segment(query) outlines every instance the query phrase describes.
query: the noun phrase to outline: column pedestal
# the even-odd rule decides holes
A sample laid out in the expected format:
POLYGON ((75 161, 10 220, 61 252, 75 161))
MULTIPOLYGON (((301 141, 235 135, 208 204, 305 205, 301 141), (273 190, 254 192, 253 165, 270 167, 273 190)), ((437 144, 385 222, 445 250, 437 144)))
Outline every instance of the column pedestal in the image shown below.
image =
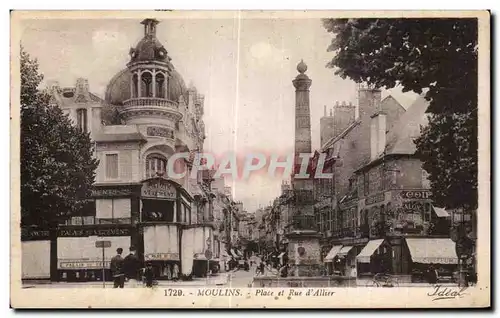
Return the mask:
POLYGON ((296 230, 286 235, 286 236, 289 241, 288 248, 288 253, 289 259, 288 263, 294 276, 303 277, 310 277, 321 276, 320 236, 316 231, 308 230, 296 230))

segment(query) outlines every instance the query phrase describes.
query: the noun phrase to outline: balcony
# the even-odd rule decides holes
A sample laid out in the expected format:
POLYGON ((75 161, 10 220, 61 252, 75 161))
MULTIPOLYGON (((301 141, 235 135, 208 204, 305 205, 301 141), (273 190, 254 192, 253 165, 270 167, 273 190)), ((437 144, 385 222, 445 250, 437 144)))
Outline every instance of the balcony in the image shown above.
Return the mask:
POLYGON ((124 101, 124 106, 127 107, 138 107, 151 106, 164 107, 169 108, 178 109, 178 103, 165 99, 161 98, 147 97, 142 97, 138 98, 134 98, 124 101))

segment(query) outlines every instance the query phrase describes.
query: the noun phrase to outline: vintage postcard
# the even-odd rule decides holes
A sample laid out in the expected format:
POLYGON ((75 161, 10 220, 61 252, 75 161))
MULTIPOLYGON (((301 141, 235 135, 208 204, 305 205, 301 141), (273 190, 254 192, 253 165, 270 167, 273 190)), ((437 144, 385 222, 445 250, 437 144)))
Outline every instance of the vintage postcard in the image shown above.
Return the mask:
POLYGON ((488 11, 272 11, 140 11, 12 11, 11 16, 11 204, 11 305, 16 308, 443 308, 489 307, 491 303, 490 232, 490 18, 488 11))

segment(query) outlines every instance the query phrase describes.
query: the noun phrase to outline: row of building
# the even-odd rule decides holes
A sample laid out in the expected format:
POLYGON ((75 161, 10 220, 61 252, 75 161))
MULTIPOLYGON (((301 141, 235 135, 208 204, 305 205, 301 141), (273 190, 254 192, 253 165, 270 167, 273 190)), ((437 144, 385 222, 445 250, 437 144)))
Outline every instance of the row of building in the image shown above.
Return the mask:
MULTIPOLYGON (((450 211, 434 205, 427 172, 422 168, 422 163, 415 155, 416 147, 414 142, 427 122, 427 102, 421 95, 406 110, 392 95, 382 99, 380 90, 359 86, 358 91, 358 106, 351 103, 337 103, 328 114, 325 106, 324 115, 320 120, 321 148, 316 151, 312 161, 312 169, 321 168, 324 173, 331 173, 331 178, 313 179, 314 216, 291 212, 297 201, 290 184, 283 183, 280 197, 275 200, 272 205, 263 210, 266 220, 256 224, 271 243, 267 243, 278 255, 287 250, 287 235, 292 229, 313 230, 320 234, 321 258, 325 273, 361 276, 384 272, 416 278, 432 265, 446 276, 457 269, 458 259, 452 230, 458 223, 465 224, 467 235, 475 241, 476 220, 474 211, 450 211), (326 158, 324 166, 318 168, 318 158, 322 153, 326 158)), ((464 257, 464 264, 476 264, 470 256, 464 257)))
MULTIPOLYGON (((89 133, 95 146, 95 157, 99 160, 93 192, 88 205, 81 213, 62 220, 57 228, 26 227, 22 229, 22 279, 48 279, 65 281, 102 280, 102 267, 109 269, 109 263, 117 248, 122 248, 126 255, 130 249, 136 250, 141 260, 152 262, 158 278, 171 278, 176 263, 183 276, 203 276, 210 270, 223 269, 230 258, 242 257, 238 231, 240 215, 244 213, 242 203, 233 201, 230 188, 226 187, 223 179, 213 179, 211 171, 200 171, 196 180, 189 177, 193 167, 193 158, 177 160, 174 167, 176 172, 185 171, 185 176, 177 179, 167 178, 167 161, 173 154, 181 152, 193 153, 202 151, 205 138, 204 116, 204 96, 193 87, 187 88, 184 81, 173 65, 167 51, 156 36, 157 20, 147 19, 142 22, 145 34, 136 47, 129 50, 130 60, 126 67, 111 79, 103 99, 89 91, 88 80, 78 79, 75 87, 61 87, 56 83, 50 84, 51 103, 61 108, 82 131, 89 133), (96 247, 96 241, 111 241, 111 248, 106 249, 103 262, 101 249, 96 247)), ((110 278, 107 270, 105 280, 110 278)))

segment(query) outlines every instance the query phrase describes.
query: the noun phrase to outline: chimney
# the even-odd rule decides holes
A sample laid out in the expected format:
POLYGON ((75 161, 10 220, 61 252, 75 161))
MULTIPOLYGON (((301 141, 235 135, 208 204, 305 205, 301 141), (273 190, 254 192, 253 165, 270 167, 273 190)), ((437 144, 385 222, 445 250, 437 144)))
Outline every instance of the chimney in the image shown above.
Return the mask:
POLYGON ((356 108, 352 104, 348 106, 344 100, 340 105, 337 101, 334 110, 334 136, 338 136, 351 124, 355 121, 355 112, 356 108))
POLYGON ((379 157, 384 152, 386 144, 386 113, 380 111, 371 116, 370 127, 370 157, 371 161, 372 161, 379 157))
POLYGON ((381 100, 381 91, 378 89, 374 89, 366 87, 360 87, 358 91, 359 115, 359 119, 362 120, 364 119, 369 120, 369 117, 380 110, 381 100))
POLYGON ((334 119, 332 116, 332 112, 330 109, 330 116, 327 116, 326 107, 325 105, 324 111, 324 115, 320 120, 320 145, 321 147, 333 137, 334 137, 334 119))
POLYGON ((82 78, 78 78, 76 82, 75 89, 75 94, 76 96, 83 95, 86 97, 88 97, 89 93, 89 88, 88 79, 82 78))

